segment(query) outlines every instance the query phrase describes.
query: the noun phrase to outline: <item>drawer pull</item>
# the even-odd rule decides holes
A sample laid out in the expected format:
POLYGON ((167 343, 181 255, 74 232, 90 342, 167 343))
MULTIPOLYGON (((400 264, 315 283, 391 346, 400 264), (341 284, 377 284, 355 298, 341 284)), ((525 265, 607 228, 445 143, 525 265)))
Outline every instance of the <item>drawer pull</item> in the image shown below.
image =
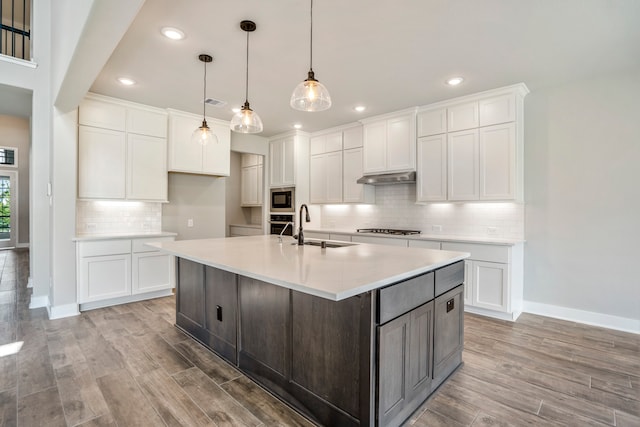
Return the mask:
POLYGON ((446 311, 447 313, 453 310, 455 306, 454 300, 453 298, 446 302, 446 311))

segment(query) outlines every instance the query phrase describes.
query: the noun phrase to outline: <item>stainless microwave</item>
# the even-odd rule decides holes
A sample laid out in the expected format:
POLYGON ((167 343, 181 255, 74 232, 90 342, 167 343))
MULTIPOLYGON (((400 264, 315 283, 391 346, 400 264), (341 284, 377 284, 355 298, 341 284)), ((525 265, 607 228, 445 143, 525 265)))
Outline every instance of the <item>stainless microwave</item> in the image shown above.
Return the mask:
POLYGON ((271 189, 270 198, 270 212, 295 212, 295 198, 294 196, 295 192, 294 188, 283 188, 279 189, 271 189))

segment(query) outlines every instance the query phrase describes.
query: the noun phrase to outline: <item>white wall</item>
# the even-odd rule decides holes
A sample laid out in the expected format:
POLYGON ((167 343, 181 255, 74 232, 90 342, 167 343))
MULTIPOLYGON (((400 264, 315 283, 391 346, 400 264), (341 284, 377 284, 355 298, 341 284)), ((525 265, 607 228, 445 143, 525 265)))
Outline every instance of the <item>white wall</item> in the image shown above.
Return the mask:
POLYGON ((545 306, 557 306, 635 321, 623 323, 640 332, 640 281, 637 268, 640 239, 640 101, 640 72, 631 74, 612 75, 555 88, 533 91, 525 100, 525 191, 526 197, 525 300, 544 311, 545 306))
MULTIPOLYGON (((17 239, 16 244, 19 246, 27 246, 29 243, 29 163, 30 131, 28 119, 10 116, 4 116, 0 115, 0 146, 13 147, 17 148, 18 158, 17 170, 18 174, 18 220, 17 239)), ((5 169, 9 171, 16 169, 10 168, 5 169)))
POLYGON ((168 190, 169 196, 169 203, 163 205, 162 212, 163 230, 178 233, 177 240, 225 237, 225 178, 202 175, 197 175, 177 173, 170 173, 168 190), (187 219, 193 219, 193 227, 187 227, 187 219))

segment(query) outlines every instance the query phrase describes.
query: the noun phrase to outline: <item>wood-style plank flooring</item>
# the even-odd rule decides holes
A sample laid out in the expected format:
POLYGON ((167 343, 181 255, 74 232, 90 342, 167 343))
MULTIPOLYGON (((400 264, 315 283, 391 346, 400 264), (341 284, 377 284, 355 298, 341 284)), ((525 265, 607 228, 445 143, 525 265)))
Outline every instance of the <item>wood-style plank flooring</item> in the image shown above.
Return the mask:
MULTIPOLYGON (((8 353, 19 342, 22 346, 17 353, 0 356, 0 426, 311 426, 308 421, 261 389, 232 367, 174 328, 175 300, 170 297, 84 312, 81 316, 49 321, 45 309, 28 310, 30 289, 26 288, 28 272, 28 251, 17 251, 0 251, 0 354, 8 353)), ((525 314, 515 324, 466 314, 464 364, 408 421, 406 425, 425 426, 566 426, 640 426, 640 336, 525 314)))

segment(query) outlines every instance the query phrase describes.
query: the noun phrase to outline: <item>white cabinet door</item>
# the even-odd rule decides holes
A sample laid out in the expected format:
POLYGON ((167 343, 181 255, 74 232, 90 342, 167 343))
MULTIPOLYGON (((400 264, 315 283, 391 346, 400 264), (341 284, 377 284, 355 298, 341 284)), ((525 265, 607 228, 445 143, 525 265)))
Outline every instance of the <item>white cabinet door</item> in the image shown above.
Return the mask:
POLYGON ((442 108, 435 110, 422 112, 417 115, 417 136, 420 137, 442 134, 447 132, 447 112, 446 108, 442 108))
POLYGON ((472 102, 453 106, 452 106, 447 109, 448 115, 448 125, 447 130, 451 132, 475 128, 479 127, 479 111, 478 102, 472 102))
POLYGON ((271 141, 269 146, 270 170, 270 186, 281 186, 283 181, 283 144, 281 140, 276 141, 271 141))
POLYGON ((295 185, 295 171, 296 167, 295 142, 295 137, 287 137, 283 142, 283 173, 282 186, 291 186, 295 185))
MULTIPOLYGON (((257 179, 257 206, 263 206, 264 193, 263 189, 264 185, 264 166, 260 162, 256 168, 257 172, 256 171, 257 179)), ((262 157, 260 155, 260 160, 262 157)))
POLYGON ((343 152, 343 201, 346 203, 375 203, 375 189, 372 185, 358 184, 357 180, 363 176, 363 147, 345 150, 343 152))
POLYGON ((343 200, 343 151, 336 151, 325 154, 326 160, 325 168, 326 166, 325 180, 326 184, 325 191, 325 203, 341 203, 343 200))
POLYGON ((310 203, 325 203, 326 199, 326 185, 327 181, 326 174, 326 166, 327 158, 325 154, 315 155, 310 157, 310 203))
POLYGON ((288 137, 278 140, 270 141, 270 163, 271 167, 270 180, 270 186, 274 187, 295 186, 295 137, 288 137))
POLYGON ((127 107, 127 131, 141 135, 153 136, 161 138, 166 138, 167 134, 167 114, 163 112, 130 107, 127 107))
POLYGON ((400 117, 394 118, 387 120, 387 136, 386 155, 387 161, 386 170, 389 172, 411 170, 415 170, 415 152, 416 148, 415 127, 415 122, 414 115, 405 115, 400 117))
POLYGON ((311 156, 319 154, 324 154, 325 150, 326 135, 320 135, 322 136, 317 136, 310 138, 310 154, 311 156))
POLYGON ((515 94, 508 94, 504 95, 482 100, 479 103, 479 126, 485 126, 503 123, 512 122, 516 120, 516 101, 515 94))
POLYGON ((190 172, 199 173, 202 169, 202 146, 199 144, 191 143, 191 136, 194 130, 201 125, 201 119, 179 115, 170 115, 169 122, 169 170, 179 172, 190 172))
POLYGON ((258 166, 242 167, 241 170, 241 206, 255 206, 259 204, 260 200, 258 196, 258 166))
POLYGON ((508 265, 504 264, 480 261, 473 261, 473 305, 477 307, 498 311, 505 312, 509 311, 508 265))
POLYGON ((418 161, 417 164, 417 202, 438 201, 447 201, 447 138, 446 133, 434 136, 419 138, 417 146, 418 161))
POLYGON ((125 106, 119 104, 91 99, 85 99, 80 103, 79 114, 79 124, 113 130, 125 131, 126 127, 126 110, 125 106))
POLYGON ((479 165, 478 130, 473 128, 473 130, 448 133, 448 166, 447 170, 448 192, 448 200, 478 200, 479 196, 479 174, 478 169, 479 165))
POLYGON ((356 126, 343 131, 343 149, 346 150, 354 148, 358 148, 363 146, 363 130, 362 126, 356 126))
POLYGON ((325 152, 329 152, 340 151, 343 149, 343 136, 342 132, 337 132, 326 135, 325 144, 325 152))
POLYGON ((508 123, 479 129, 479 198, 483 200, 511 200, 516 198, 516 123, 508 123))
POLYGON ((201 147, 202 166, 201 173, 210 175, 221 176, 229 176, 230 172, 230 130, 228 126, 224 126, 209 120, 209 126, 217 138, 217 143, 211 143, 201 147))
POLYGON ((259 158, 261 158, 261 156, 254 154, 245 153, 241 155, 241 166, 242 168, 251 166, 255 166, 259 164, 259 158))
POLYGON ((131 294, 138 294, 173 288, 172 277, 172 268, 174 260, 173 256, 159 252, 146 252, 144 253, 137 253, 132 255, 132 262, 133 266, 132 273, 132 281, 131 294))
POLYGON ((387 151, 386 147, 387 143, 387 126, 386 121, 364 124, 363 131, 364 145, 363 158, 363 170, 364 174, 382 172, 386 171, 387 159, 387 151))
POLYGON ((78 153, 78 198, 124 199, 126 194, 126 141, 124 132, 84 126, 79 126, 78 153))
POLYGON ((92 302, 106 299, 127 296, 131 294, 131 254, 119 254, 106 256, 86 257, 81 259, 80 272, 81 276, 79 279, 82 284, 80 287, 80 303, 92 302))
POLYGON ((133 134, 129 133, 127 140, 128 153, 127 160, 127 198, 140 200, 167 201, 168 174, 167 169, 167 146, 165 138, 160 138, 133 134))

